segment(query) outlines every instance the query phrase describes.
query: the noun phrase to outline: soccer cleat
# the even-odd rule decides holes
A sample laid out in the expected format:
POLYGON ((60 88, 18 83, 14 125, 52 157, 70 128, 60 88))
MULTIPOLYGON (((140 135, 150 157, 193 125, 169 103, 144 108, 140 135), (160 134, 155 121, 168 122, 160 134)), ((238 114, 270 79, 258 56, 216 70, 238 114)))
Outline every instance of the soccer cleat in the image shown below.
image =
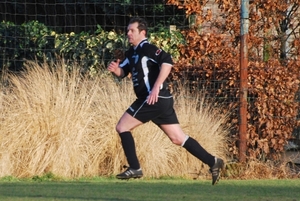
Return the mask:
POLYGON ((128 168, 125 171, 117 175, 116 176, 117 179, 124 179, 137 178, 141 178, 143 176, 143 172, 142 172, 141 168, 137 170, 130 167, 124 166, 124 168, 128 168))
POLYGON ((214 165, 210 168, 210 172, 212 173, 212 185, 218 184, 216 183, 218 182, 220 177, 220 173, 224 166, 224 163, 222 159, 218 158, 216 158, 216 161, 214 165))

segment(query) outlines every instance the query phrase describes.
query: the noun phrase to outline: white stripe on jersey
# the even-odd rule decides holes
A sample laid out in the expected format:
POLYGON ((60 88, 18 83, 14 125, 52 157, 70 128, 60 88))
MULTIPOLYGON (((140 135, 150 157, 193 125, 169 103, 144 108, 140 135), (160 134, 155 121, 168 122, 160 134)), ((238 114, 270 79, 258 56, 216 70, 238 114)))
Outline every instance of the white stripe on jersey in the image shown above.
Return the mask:
POLYGON ((148 78, 149 70, 147 65, 147 61, 149 61, 149 58, 144 56, 141 60, 142 67, 144 76, 144 81, 145 85, 147 88, 148 93, 150 93, 151 90, 150 89, 149 76, 148 78))

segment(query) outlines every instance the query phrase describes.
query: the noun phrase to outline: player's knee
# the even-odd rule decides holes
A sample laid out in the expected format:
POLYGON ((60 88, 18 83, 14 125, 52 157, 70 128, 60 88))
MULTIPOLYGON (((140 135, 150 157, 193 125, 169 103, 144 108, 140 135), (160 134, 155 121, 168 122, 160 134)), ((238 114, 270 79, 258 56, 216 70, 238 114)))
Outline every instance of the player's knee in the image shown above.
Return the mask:
POLYGON ((179 134, 177 135, 173 135, 169 136, 169 137, 173 144, 177 145, 182 146, 182 143, 183 145, 186 140, 187 140, 188 136, 184 134, 179 134))
POLYGON ((171 141, 173 144, 180 146, 182 144, 182 140, 181 140, 178 138, 172 138, 171 141))
POLYGON ((129 130, 127 127, 122 125, 123 124, 118 123, 115 128, 115 131, 116 129, 117 133, 121 133, 129 130))
POLYGON ((119 121, 118 123, 115 127, 115 130, 118 132, 116 133, 121 133, 122 131, 121 130, 121 126, 119 121))
POLYGON ((120 125, 118 123, 115 128, 116 132, 118 133, 122 133, 122 130, 120 125))

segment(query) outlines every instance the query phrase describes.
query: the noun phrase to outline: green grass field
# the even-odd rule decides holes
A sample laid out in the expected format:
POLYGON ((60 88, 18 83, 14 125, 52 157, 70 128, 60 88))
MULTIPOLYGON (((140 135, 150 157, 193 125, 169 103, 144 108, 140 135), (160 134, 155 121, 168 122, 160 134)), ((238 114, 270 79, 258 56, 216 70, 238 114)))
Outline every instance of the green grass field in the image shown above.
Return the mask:
POLYGON ((247 201, 296 201, 300 200, 300 180, 225 180, 221 180, 219 184, 212 186, 209 180, 164 179, 143 179, 137 180, 121 181, 114 179, 97 178, 93 180, 65 181, 0 181, 0 200, 5 201, 20 200, 25 201, 38 200, 42 201, 51 200, 88 200, 111 201, 197 201, 208 200, 223 201, 228 200, 232 201, 236 200, 247 201))

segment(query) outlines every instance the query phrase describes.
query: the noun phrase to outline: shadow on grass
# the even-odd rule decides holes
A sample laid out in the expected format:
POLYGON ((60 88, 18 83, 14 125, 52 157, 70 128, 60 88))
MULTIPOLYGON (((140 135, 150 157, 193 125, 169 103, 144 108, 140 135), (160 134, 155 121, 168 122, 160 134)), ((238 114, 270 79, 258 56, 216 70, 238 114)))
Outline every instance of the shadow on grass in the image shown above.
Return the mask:
POLYGON ((87 182, 0 182, 0 200, 20 200, 24 201, 29 200, 88 200, 111 201, 176 201, 184 200, 186 201, 207 200, 239 200, 248 201, 252 200, 271 201, 296 201, 300 200, 300 180, 266 180, 244 181, 233 181, 225 180, 215 186, 211 186, 210 181, 170 180, 143 180, 121 181, 109 180, 111 181, 87 182))

